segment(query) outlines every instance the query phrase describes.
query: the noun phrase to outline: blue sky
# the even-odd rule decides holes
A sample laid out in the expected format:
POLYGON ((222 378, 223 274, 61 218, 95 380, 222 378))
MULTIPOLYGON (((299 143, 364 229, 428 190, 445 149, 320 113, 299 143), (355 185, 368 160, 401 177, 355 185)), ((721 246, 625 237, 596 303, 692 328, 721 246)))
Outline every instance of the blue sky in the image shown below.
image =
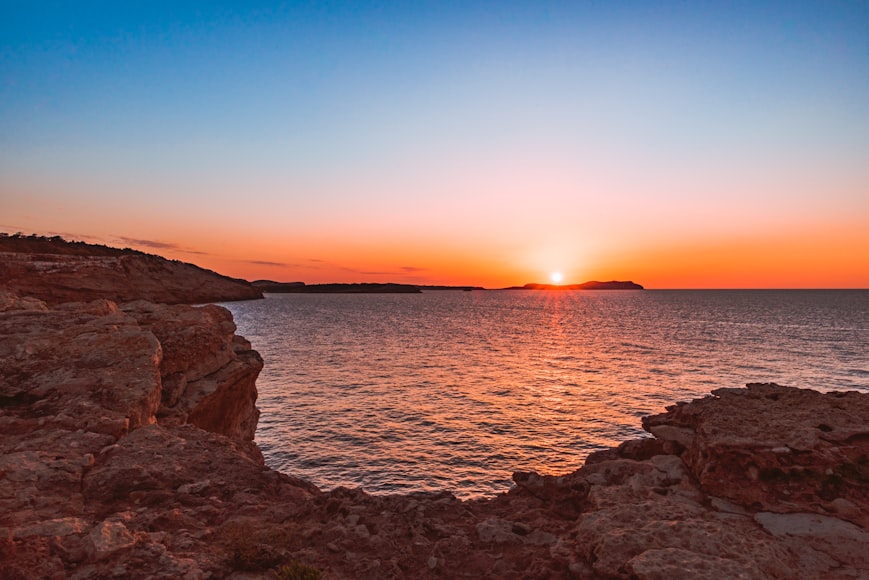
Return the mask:
MULTIPOLYGON (((473 270, 498 281, 555 268, 590 276, 652 259, 664 261, 673 248, 701 244, 735 247, 776 231, 776 245, 803 232, 854 231, 854 237, 832 242, 829 252, 841 252, 869 221, 869 13, 866 2, 328 2, 36 2, 4 2, 0 43, 0 228, 150 241, 210 255, 211 266, 249 276, 246 259, 287 264, 272 277, 336 277, 339 270, 292 269, 313 259, 352 270, 397 272, 411 262, 433 282, 471 277, 473 270), (230 248, 215 231, 234 231, 250 241, 251 256, 230 248), (462 254, 468 246, 480 249, 479 264, 462 254), (517 231, 537 242, 517 243, 517 231)), ((673 281, 697 266, 673 256, 673 281)))

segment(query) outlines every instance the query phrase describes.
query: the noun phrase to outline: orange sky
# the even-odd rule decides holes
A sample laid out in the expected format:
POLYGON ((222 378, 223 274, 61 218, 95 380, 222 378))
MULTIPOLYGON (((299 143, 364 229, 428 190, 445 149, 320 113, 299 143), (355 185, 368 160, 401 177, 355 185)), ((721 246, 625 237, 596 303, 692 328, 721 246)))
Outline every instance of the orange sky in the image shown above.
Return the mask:
POLYGON ((321 238, 305 248, 298 238, 256 239, 230 233, 224 237, 206 233, 201 246, 194 237, 182 249, 154 247, 108 236, 91 240, 132 247, 197 264, 235 277, 312 283, 366 281, 429 284, 479 285, 492 289, 535 281, 548 283, 552 272, 562 272, 565 284, 591 280, 631 279, 651 289, 678 288, 869 288, 869 235, 856 227, 849 229, 807 229, 796 234, 763 235, 706 242, 675 241, 668 245, 625 248, 609 255, 601 250, 577 251, 564 247, 517 243, 514 249, 505 254, 484 244, 445 243, 426 247, 377 240, 354 242, 346 239, 336 243, 321 238), (207 253, 200 253, 199 247, 212 249, 207 253))

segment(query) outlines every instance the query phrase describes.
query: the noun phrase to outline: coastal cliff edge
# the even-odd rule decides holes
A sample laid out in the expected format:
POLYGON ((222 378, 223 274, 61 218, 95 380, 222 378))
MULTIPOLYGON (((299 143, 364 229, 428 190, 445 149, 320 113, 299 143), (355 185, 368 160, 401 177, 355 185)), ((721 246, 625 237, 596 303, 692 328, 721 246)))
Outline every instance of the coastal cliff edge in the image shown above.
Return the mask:
POLYGON ((651 436, 595 453, 573 473, 556 477, 521 471, 514 474, 515 487, 492 499, 460 502, 448 492, 373 497, 357 489, 340 488, 326 492, 305 481, 268 469, 253 439, 258 417, 255 382, 263 361, 236 332, 230 313, 218 306, 193 307, 105 300, 53 305, 6 290, 0 293, 0 578, 256 578, 260 577, 385 578, 788 578, 793 577, 866 578, 869 571, 869 395, 853 392, 825 393, 770 384, 718 389, 707 397, 675 406, 642 422, 651 436))

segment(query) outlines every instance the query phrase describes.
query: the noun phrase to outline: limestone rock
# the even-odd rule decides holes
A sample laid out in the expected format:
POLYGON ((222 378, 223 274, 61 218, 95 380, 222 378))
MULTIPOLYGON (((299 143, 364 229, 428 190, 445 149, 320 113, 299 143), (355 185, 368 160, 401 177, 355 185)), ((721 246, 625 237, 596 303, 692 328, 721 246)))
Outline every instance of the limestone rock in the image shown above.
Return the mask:
POLYGON ((696 575, 687 577, 713 577, 700 575, 704 569, 696 563, 704 559, 728 561, 728 568, 746 571, 747 577, 786 577, 788 568, 781 564, 793 558, 787 549, 781 547, 748 518, 723 517, 706 509, 700 504, 683 501, 677 496, 662 496, 650 491, 643 496, 611 490, 608 499, 614 496, 622 499, 619 505, 612 501, 602 502, 602 508, 592 510, 583 516, 576 530, 579 555, 591 562, 596 573, 609 577, 631 577, 625 573, 630 565, 639 576, 641 567, 651 578, 653 565, 658 570, 674 569, 678 566, 696 570, 696 575))
POLYGON ((20 297, 15 293, 0 287, 0 312, 4 312, 12 310, 27 310, 44 311, 48 310, 47 305, 42 301, 35 298, 27 297, 20 297))
POLYGON ((122 305, 122 310, 137 320, 139 326, 152 332, 159 340, 163 350, 160 372, 163 386, 162 401, 158 414, 162 424, 183 424, 189 422, 207 430, 246 440, 253 439, 259 415, 255 405, 257 395, 255 381, 263 365, 261 357, 251 349, 248 342, 234 334, 236 328, 231 315, 226 309, 213 305, 201 307, 157 305, 142 301, 122 305))
POLYGON ((35 298, 50 304, 90 301, 99 298, 106 298, 120 303, 142 299, 162 303, 199 303, 262 298, 262 292, 244 280, 232 279, 194 265, 140 252, 82 243, 72 243, 57 239, 30 237, 0 236, 0 285, 29 300, 35 298))
POLYGON ((476 525, 476 533, 482 543, 519 543, 522 539, 514 530, 514 523, 496 518, 490 518, 476 525))
MULTIPOLYGON (((167 340, 172 370, 191 371, 197 379, 193 384, 210 381, 206 395, 194 401, 181 397, 177 400, 195 411, 203 402, 214 401, 225 422, 204 412, 212 429, 246 441, 252 438, 257 418, 255 380, 262 362, 243 339, 234 336, 235 327, 225 309, 214 306, 199 309, 187 306, 141 306, 142 323, 110 301, 102 299, 87 303, 66 303, 50 308, 37 300, 24 300, 9 292, 0 295, 0 455, 0 553, 14 553, 16 564, 0 568, 0 577, 54 576, 66 566, 79 567, 86 559, 109 560, 131 545, 129 537, 115 521, 93 530, 92 517, 109 515, 132 503, 128 494, 120 504, 104 495, 92 502, 84 492, 92 493, 88 475, 102 473, 109 458, 116 458, 131 434, 155 423, 161 400, 161 367, 166 353, 150 326, 171 339, 173 323, 185 341, 167 340), (49 552, 61 559, 45 558, 49 552)), ((220 438, 199 449, 204 458, 215 458, 223 450, 262 473, 262 456, 252 442, 227 442, 220 438)), ((126 479, 166 455, 165 441, 161 447, 140 447, 151 455, 135 455, 137 463, 117 476, 130 487, 137 482, 126 479)), ((179 484, 176 459, 160 463, 169 473, 157 470, 159 482, 179 484)), ((212 470, 191 459, 185 462, 207 473, 212 470)), ((231 476, 230 460, 215 469, 231 476)), ((118 494, 117 485, 104 485, 104 490, 118 494)), ((262 481, 247 482, 253 488, 262 487, 262 481)))
POLYGON ((122 522, 116 522, 104 521, 94 527, 89 534, 88 538, 89 542, 89 553, 91 558, 95 560, 102 560, 121 550, 134 546, 135 540, 133 536, 122 522))
POLYGON ((725 578, 736 580, 746 580, 763 577, 762 573, 751 564, 713 556, 703 555, 677 548, 665 548, 646 551, 628 561, 627 568, 632 577, 638 580, 670 580, 674 578, 697 580, 718 580, 725 578))
POLYGON ((785 387, 773 384, 750 384, 744 389, 718 389, 710 396, 685 405, 669 407, 666 413, 644 418, 644 428, 658 436, 677 439, 685 448, 682 457, 705 492, 753 509, 785 513, 794 512, 836 513, 862 526, 869 524, 869 396, 856 392, 837 392, 822 394, 815 391, 785 387), (856 509, 842 511, 842 505, 854 505, 856 509))
POLYGON ((7 311, 0 316, 0 395, 7 410, 4 419, 23 421, 15 428, 44 431, 47 426, 74 431, 78 429, 120 437, 130 428, 153 423, 160 396, 160 379, 157 368, 162 356, 160 344, 152 334, 140 328, 133 319, 122 314, 112 302, 98 301, 75 308, 62 308, 49 311, 31 310, 7 311), (25 421, 34 418, 32 413, 23 413, 32 406, 41 422, 25 421))
POLYGON ((791 540, 790 544, 796 547, 807 542, 814 549, 820 549, 838 562, 840 566, 851 566, 864 570, 869 570, 869 531, 851 523, 833 517, 804 513, 796 513, 782 514, 766 512, 761 512, 755 515, 755 519, 763 528, 774 536, 791 540))

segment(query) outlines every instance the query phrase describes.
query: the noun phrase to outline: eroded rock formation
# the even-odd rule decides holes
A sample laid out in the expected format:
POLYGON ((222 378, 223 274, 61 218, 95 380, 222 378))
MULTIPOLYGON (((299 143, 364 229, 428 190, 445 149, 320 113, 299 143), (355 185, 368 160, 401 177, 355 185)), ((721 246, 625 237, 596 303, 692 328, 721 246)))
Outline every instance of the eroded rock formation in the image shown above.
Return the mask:
POLYGON ((234 334, 236 327, 229 312, 222 307, 211 305, 195 308, 183 305, 165 306, 142 301, 122 305, 122 311, 135 319, 139 327, 152 333, 162 345, 163 355, 159 367, 162 385, 161 404, 156 414, 162 425, 173 425, 190 423, 209 431, 247 440, 253 440, 259 414, 255 406, 256 396, 255 380, 263 366, 263 361, 247 340, 234 334))
POLYGON ((308 483, 268 469, 251 437, 256 421, 254 380, 262 362, 238 336, 228 312, 218 307, 157 306, 142 301, 118 305, 105 300, 51 307, 40 301, 0 291, 0 578, 266 578, 285 565, 299 574, 319 570, 324 578, 859 578, 869 576, 869 497, 869 394, 819 393, 767 384, 715 391, 710 397, 674 407, 643 422, 653 437, 626 442, 617 448, 595 453, 574 473, 558 477, 518 471, 514 488, 493 499, 461 502, 449 493, 374 496, 344 487, 325 493, 308 483))

